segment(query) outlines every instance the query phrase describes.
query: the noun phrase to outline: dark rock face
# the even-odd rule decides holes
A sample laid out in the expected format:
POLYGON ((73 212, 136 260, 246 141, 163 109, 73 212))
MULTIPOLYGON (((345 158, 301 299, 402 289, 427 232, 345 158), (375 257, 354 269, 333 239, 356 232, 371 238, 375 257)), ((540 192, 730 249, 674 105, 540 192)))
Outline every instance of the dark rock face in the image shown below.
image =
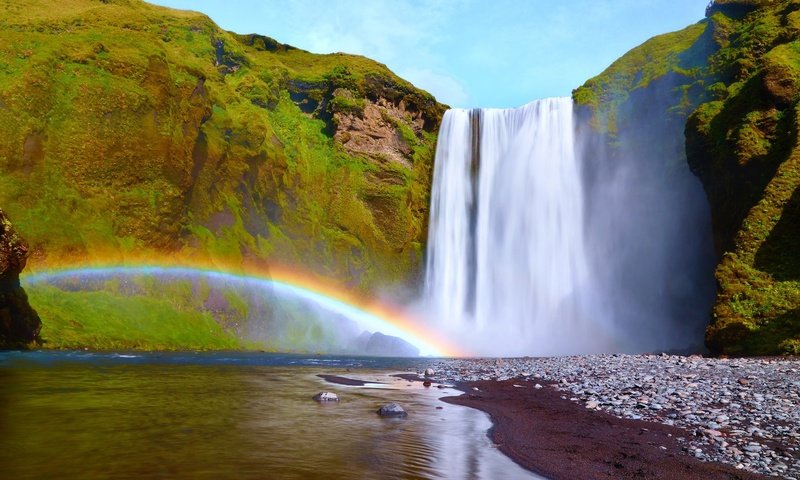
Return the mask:
POLYGON ((0 209, 0 348, 20 348, 37 339, 41 326, 40 318, 30 305, 24 289, 20 286, 19 275, 25 266, 28 255, 28 245, 15 231, 4 212, 0 209))

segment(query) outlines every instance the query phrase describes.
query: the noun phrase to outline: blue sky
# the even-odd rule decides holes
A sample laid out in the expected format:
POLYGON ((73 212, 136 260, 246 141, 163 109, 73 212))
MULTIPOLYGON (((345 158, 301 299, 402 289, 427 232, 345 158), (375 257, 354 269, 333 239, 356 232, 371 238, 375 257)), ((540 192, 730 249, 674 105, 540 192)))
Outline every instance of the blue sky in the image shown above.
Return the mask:
POLYGON ((680 29, 703 19, 706 0, 154 0, 156 4, 204 12, 224 28, 241 33, 259 33, 316 53, 343 52, 361 54, 382 62, 399 75, 434 94, 437 99, 454 107, 516 107, 538 98, 569 95, 571 90, 598 73, 623 54, 652 36, 680 29))

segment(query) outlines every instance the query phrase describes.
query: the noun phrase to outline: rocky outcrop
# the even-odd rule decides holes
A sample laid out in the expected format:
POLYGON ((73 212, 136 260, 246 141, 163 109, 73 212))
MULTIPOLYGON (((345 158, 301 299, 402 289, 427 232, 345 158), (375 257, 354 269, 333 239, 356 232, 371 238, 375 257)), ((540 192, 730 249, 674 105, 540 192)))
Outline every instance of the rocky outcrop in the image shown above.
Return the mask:
POLYGON ((25 266, 28 256, 28 245, 17 233, 4 212, 0 209, 0 348, 22 348, 38 339, 38 335, 41 328, 41 322, 38 315, 29 304, 27 296, 20 284, 19 276, 25 266))
POLYGON ((381 97, 377 102, 363 101, 359 105, 350 92, 341 89, 334 93, 334 100, 344 104, 346 100, 355 103, 353 108, 339 107, 334 113, 333 120, 336 127, 335 137, 348 153, 367 157, 376 165, 381 165, 387 162, 393 162, 410 167, 411 147, 396 126, 399 122, 407 122, 407 127, 413 135, 421 135, 424 120, 418 114, 412 115, 403 104, 395 105, 381 97))

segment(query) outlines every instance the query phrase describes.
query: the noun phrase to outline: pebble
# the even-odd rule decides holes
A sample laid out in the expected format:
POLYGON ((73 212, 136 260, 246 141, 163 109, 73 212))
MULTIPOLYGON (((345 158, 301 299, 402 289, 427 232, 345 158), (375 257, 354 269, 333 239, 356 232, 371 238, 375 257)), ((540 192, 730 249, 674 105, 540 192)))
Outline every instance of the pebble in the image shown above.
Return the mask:
POLYGON ((312 397, 314 401, 321 402, 338 402, 339 398, 337 394, 332 392, 321 392, 312 397))
POLYGON ((404 408, 400 405, 396 403, 391 403, 382 406, 377 410, 377 414, 383 417, 406 417, 407 413, 404 408))
POLYGON ((800 388, 800 358, 773 358, 714 359, 698 356, 614 354, 544 358, 443 360, 433 366, 440 381, 473 381, 509 378, 521 383, 533 381, 535 390, 543 388, 542 383, 551 382, 564 399, 583 404, 587 409, 602 410, 618 417, 662 423, 685 429, 690 433, 680 438, 686 453, 704 461, 723 462, 744 470, 787 478, 800 478, 800 388))

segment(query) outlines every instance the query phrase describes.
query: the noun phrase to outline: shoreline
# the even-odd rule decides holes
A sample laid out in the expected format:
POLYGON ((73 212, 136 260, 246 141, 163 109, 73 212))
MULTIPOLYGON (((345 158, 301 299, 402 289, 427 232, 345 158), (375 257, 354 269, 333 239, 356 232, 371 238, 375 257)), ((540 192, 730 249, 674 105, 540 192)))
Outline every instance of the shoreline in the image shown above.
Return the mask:
MULTIPOLYGON (((713 358, 659 354, 608 354, 579 356, 476 359, 451 359, 432 362, 427 366, 435 371, 432 382, 455 384, 467 393, 446 401, 476 408, 489 414, 495 426, 489 435, 505 453, 536 472, 544 472, 557 478, 571 478, 560 474, 570 463, 590 455, 598 448, 605 449, 604 455, 595 459, 597 471, 587 468, 579 478, 604 478, 626 478, 618 470, 628 469, 626 462, 635 468, 631 478, 654 475, 659 478, 773 478, 800 479, 800 362, 799 357, 713 358), (687 463, 704 472, 701 476, 687 472, 671 477, 673 470, 687 463), (525 457, 551 455, 553 465, 536 464, 547 461, 525 457), (554 449, 535 445, 537 438, 554 443, 554 449), (669 456, 674 457, 655 470, 647 470, 648 463, 657 465, 669 456), (640 455, 641 467, 635 467, 630 455, 640 455), (621 464, 613 470, 605 470, 603 464, 621 464), (703 465, 718 465, 723 469, 707 470, 703 465)), ((404 377, 423 381, 421 371, 404 377)))
POLYGON ((604 412, 591 410, 565 399, 552 383, 540 384, 542 388, 535 388, 533 384, 517 380, 484 380, 460 383, 455 386, 465 394, 441 398, 446 403, 478 409, 488 414, 493 425, 487 434, 502 452, 524 468, 553 480, 569 480, 585 478, 633 479, 638 478, 730 480, 754 480, 775 478, 716 462, 704 462, 687 454, 677 439, 690 435, 684 429, 659 423, 619 418, 604 412))

